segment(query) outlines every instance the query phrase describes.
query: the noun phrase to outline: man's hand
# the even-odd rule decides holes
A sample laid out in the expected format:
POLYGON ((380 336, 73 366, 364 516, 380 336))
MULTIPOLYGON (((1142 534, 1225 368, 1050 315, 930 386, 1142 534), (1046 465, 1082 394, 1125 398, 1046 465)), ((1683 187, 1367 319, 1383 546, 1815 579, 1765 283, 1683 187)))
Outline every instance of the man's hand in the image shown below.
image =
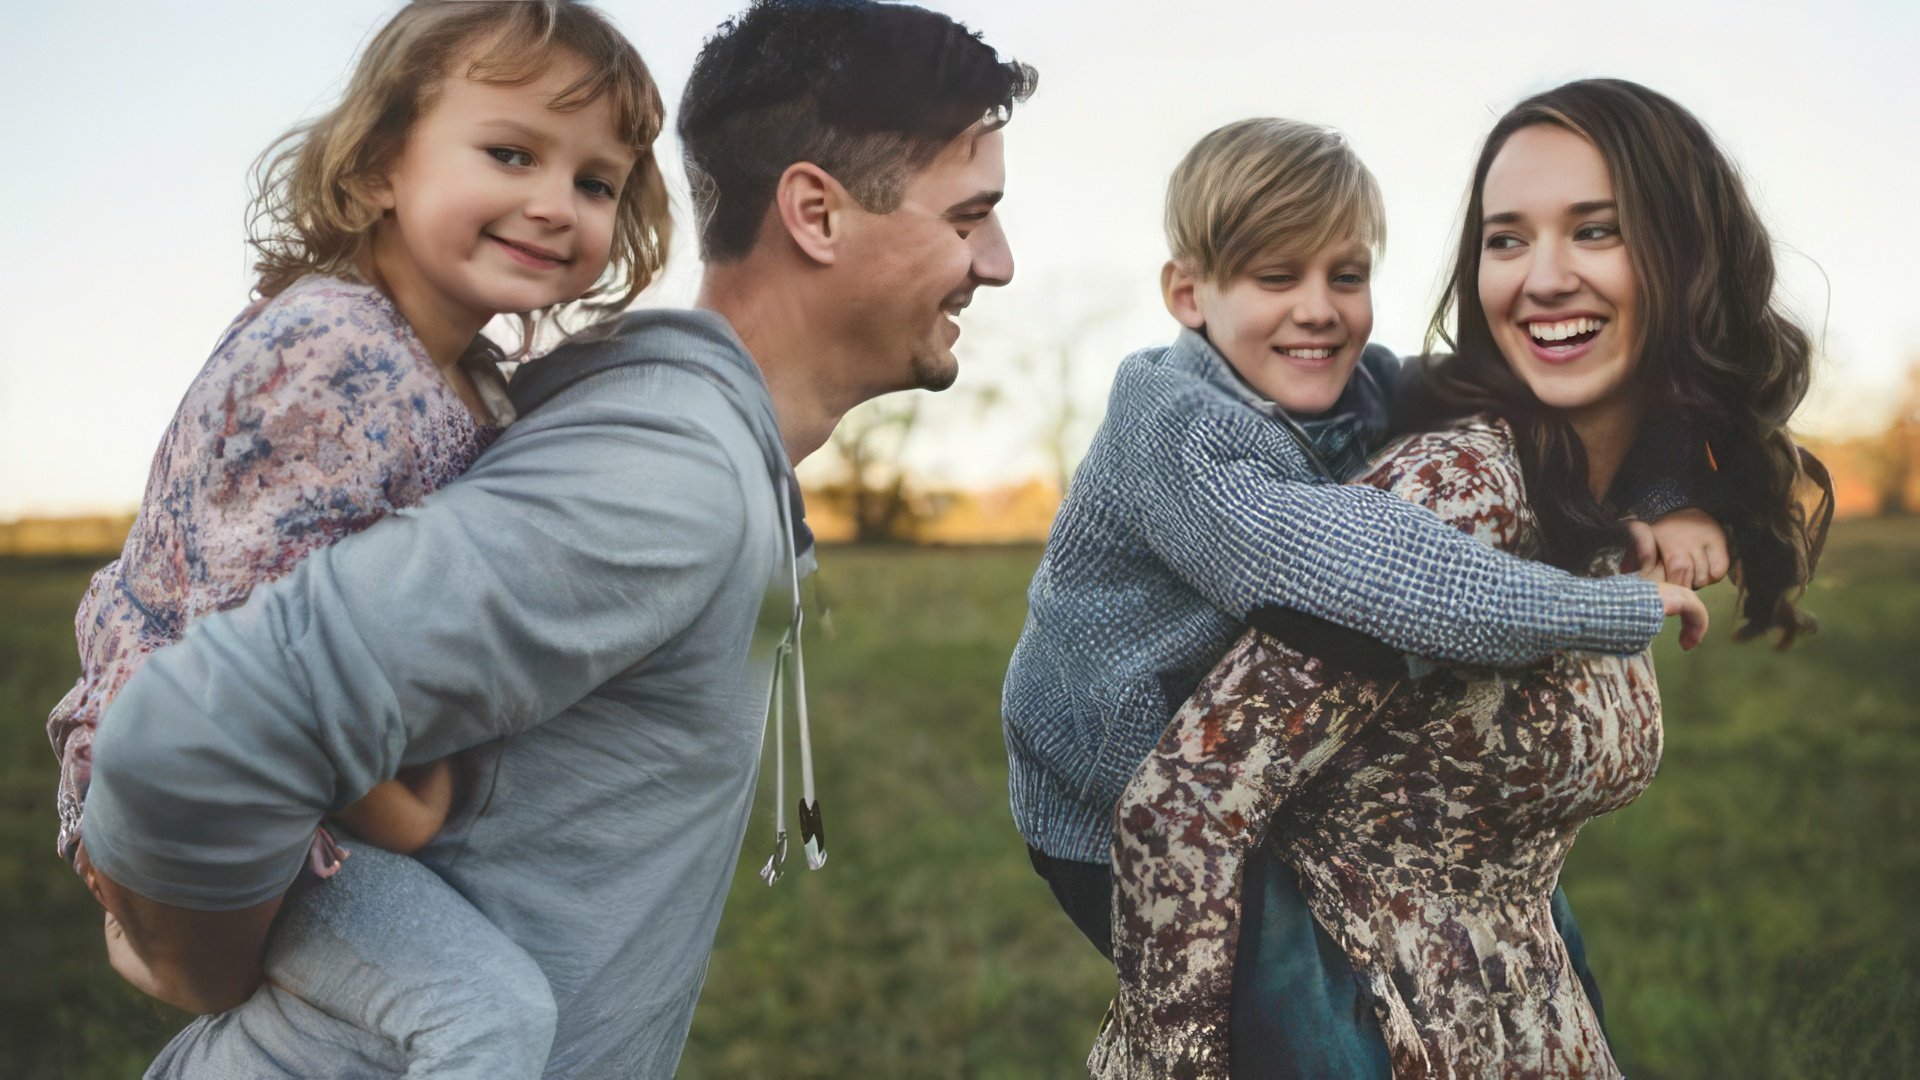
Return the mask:
POLYGON ((360 799, 333 815, 357 836, 392 852, 410 855, 420 850, 436 835, 446 821, 454 795, 455 773, 451 758, 444 758, 401 770, 395 779, 379 783, 360 799))
POLYGON ((199 911, 163 904, 131 892, 86 862, 81 872, 106 910, 105 933, 111 967, 138 990, 158 1000, 196 1014, 221 1012, 243 1003, 264 981, 264 956, 267 933, 284 897, 278 897, 254 907, 231 911, 199 911))
POLYGON ((1654 563, 1664 564, 1664 580, 1669 583, 1699 589, 1725 579, 1731 564, 1726 532, 1712 516, 1697 508, 1684 508, 1666 515, 1650 525, 1634 521, 1628 523, 1642 567, 1654 563))
POLYGON ((150 968, 133 947, 117 919, 109 912, 104 915, 104 933, 108 958, 112 969, 136 989, 150 997, 162 1000, 166 999, 150 968))

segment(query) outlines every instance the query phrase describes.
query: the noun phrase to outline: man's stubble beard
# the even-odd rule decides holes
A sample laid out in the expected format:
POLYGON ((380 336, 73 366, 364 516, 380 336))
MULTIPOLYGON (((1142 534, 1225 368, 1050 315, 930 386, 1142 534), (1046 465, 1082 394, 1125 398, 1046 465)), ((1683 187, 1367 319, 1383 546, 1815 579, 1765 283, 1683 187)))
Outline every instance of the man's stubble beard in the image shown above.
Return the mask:
POLYGON ((914 388, 937 392, 951 387, 957 379, 959 366, 956 358, 950 350, 938 349, 924 352, 917 352, 911 357, 910 370, 914 388))

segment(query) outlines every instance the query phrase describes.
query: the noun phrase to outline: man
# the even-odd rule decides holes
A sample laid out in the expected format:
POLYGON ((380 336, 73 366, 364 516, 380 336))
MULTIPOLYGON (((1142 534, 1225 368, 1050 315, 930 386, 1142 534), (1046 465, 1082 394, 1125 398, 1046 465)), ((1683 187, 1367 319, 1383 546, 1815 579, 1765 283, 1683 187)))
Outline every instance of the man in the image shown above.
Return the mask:
MULTIPOLYGON (((952 383, 957 315, 978 288, 1010 280, 1012 258, 994 211, 1003 183, 1001 124, 1035 79, 947 18, 918 8, 857 2, 805 5, 761 1, 721 29, 700 55, 682 101, 680 128, 699 209, 706 270, 696 312, 641 312, 525 367, 512 388, 522 417, 465 477, 422 504, 341 542, 153 657, 121 693, 100 730, 86 824, 96 881, 149 985, 170 1001, 206 1013, 155 1064, 159 1075, 346 1073, 364 1067, 349 1038, 272 986, 256 993, 267 932, 321 817, 403 767, 492 741, 489 780, 419 857, 539 963, 559 1012, 547 1076, 670 1076, 678 1061, 749 811, 767 705, 765 674, 747 661, 763 590, 793 574, 797 490, 790 466, 820 446, 847 409, 882 392, 952 383)), ((352 879, 351 859, 335 880, 294 894, 291 909, 352 879)))

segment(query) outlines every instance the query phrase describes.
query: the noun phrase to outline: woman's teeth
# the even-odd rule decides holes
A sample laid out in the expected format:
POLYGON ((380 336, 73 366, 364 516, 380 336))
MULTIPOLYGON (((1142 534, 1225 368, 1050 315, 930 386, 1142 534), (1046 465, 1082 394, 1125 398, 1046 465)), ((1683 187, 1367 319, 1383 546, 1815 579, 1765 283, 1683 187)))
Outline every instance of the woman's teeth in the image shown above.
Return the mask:
POLYGON ((1576 336, 1597 332, 1606 324, 1604 319, 1583 317, 1556 322, 1529 322, 1526 327, 1528 332, 1535 340, 1548 343, 1557 342, 1576 336))

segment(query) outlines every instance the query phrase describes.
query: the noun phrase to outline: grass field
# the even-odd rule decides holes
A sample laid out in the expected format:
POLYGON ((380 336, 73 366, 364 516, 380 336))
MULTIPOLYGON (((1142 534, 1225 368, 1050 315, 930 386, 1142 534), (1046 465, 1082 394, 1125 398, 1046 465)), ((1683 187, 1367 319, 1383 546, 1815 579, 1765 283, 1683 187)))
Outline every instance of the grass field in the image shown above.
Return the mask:
MULTIPOLYGON (((1786 653, 1729 641, 1731 593, 1714 590, 1717 636, 1691 656, 1660 643, 1668 744, 1660 778, 1643 799, 1585 830, 1564 877, 1608 998, 1610 1028, 1632 1077, 1920 1077, 1920 768, 1920 521, 1842 523, 1809 604, 1824 630, 1786 653)), ((996 700, 1037 550, 838 549, 823 558, 839 634, 808 644, 818 767, 833 861, 819 874, 797 870, 771 891, 754 876, 770 842, 770 783, 750 833, 682 1070, 682 1077, 1072 1077, 1111 991, 1111 974, 1052 904, 1009 822, 996 700)), ((0 1077, 130 1077, 182 1019, 119 986, 98 951, 98 914, 50 850, 52 769, 40 722, 74 675, 70 622, 87 566, 0 561, 0 750, 0 1077)))

